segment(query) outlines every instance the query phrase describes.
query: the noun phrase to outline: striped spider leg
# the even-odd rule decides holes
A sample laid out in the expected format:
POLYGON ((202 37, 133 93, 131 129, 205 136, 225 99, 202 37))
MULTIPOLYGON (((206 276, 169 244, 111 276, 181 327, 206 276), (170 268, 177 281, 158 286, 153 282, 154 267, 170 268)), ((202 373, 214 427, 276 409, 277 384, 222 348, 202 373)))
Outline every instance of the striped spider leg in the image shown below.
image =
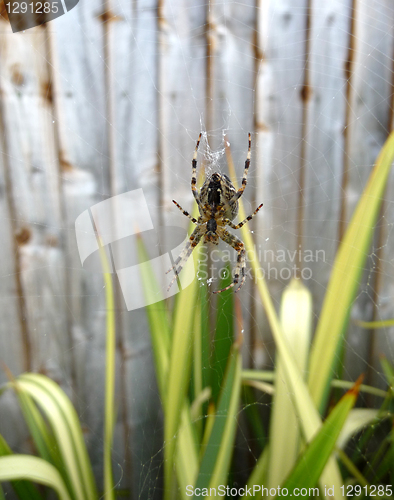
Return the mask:
MULTIPOLYGON (((251 154, 251 135, 249 132, 248 137, 248 148, 247 157, 245 161, 244 172, 241 184, 241 186, 230 199, 224 200, 224 207, 231 210, 234 207, 236 207, 236 211, 238 211, 238 206, 237 201, 243 194, 245 190, 247 183, 247 179, 248 171, 250 166, 251 154)), ((233 190, 235 190, 231 183, 231 185, 233 190)), ((246 222, 243 221, 242 225, 246 222)), ((232 227, 231 224, 228 225, 232 227)))
MULTIPOLYGON (((214 293, 220 293, 229 289, 233 287, 237 284, 239 280, 239 275, 241 271, 242 276, 240 286, 235 290, 235 294, 240 290, 243 285, 245 281, 245 269, 246 265, 245 260, 245 254, 244 245, 242 241, 235 236, 230 233, 224 228, 218 228, 217 232, 220 238, 236 250, 238 253, 236 270, 234 276, 234 281, 228 286, 223 289, 213 292, 214 293)), ((262 208, 263 204, 260 204, 255 211, 241 222, 236 225, 232 223, 229 219, 224 219, 223 222, 224 224, 229 226, 234 229, 238 229, 240 228, 254 217, 258 212, 262 208)))
POLYGON ((249 132, 248 137, 248 148, 247 157, 245 161, 244 173, 243 176, 241 186, 236 193, 229 202, 229 204, 235 203, 243 194, 247 184, 247 177, 250 164, 251 154, 251 135, 249 132))
POLYGON ((205 225, 198 225, 191 234, 187 243, 173 265, 166 273, 167 274, 174 269, 174 276, 167 289, 168 292, 185 264, 194 249, 200 241, 206 230, 205 225))
POLYGON ((238 254, 237 259, 237 264, 235 269, 234 278, 232 283, 226 287, 220 290, 214 291, 215 294, 220 293, 229 289, 233 287, 238 284, 240 275, 241 273, 241 281, 238 288, 235 291, 236 294, 242 287, 246 279, 245 272, 246 263, 245 259, 246 251, 245 253, 244 243, 238 238, 234 235, 230 233, 224 228, 219 228, 218 226, 217 233, 222 240, 237 251, 238 254))
POLYGON ((184 215, 190 219, 194 224, 198 224, 201 223, 201 218, 200 216, 198 220, 193 217, 186 211, 174 200, 172 200, 173 202, 179 209, 183 214, 184 215))
POLYGON ((197 156, 198 150, 202 135, 202 133, 200 133, 197 141, 192 161, 192 168, 191 189, 194 197, 198 205, 200 211, 200 213, 203 208, 203 206, 200 200, 200 197, 196 186, 197 182, 197 176, 196 172, 197 168, 197 156))
MULTIPOLYGON (((182 211, 182 213, 186 216, 197 226, 191 235, 188 242, 174 264, 166 273, 167 274, 175 268, 175 274, 167 289, 169 291, 190 255, 201 239, 206 230, 205 225, 197 225, 202 223, 200 215, 198 220, 193 217, 186 211, 174 200, 171 201, 182 211)), ((197 183, 196 171, 197 167, 197 154, 202 135, 200 132, 196 145, 192 161, 192 169, 191 188, 192 192, 200 210, 203 208, 200 199, 196 185, 197 183)))
POLYGON ((226 219, 225 218, 224 223, 234 229, 238 229, 240 228, 253 218, 258 212, 261 208, 262 208, 263 204, 260 204, 252 214, 247 217, 241 222, 236 225, 229 220, 230 219, 226 219))

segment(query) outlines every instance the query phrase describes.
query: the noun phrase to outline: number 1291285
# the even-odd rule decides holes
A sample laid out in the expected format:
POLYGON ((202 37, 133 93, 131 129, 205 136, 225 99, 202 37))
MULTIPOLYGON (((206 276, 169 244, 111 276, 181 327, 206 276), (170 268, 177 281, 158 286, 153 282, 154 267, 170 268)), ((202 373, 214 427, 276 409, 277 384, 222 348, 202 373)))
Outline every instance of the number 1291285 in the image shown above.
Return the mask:
POLYGON ((371 497, 384 497, 392 495, 392 485, 368 485, 363 486, 359 485, 347 485, 345 486, 341 486, 342 494, 344 496, 349 496, 347 497, 355 496, 359 496, 363 495, 371 497))
POLYGON ((7 9, 7 13, 21 13, 23 14, 29 12, 36 14, 41 14, 58 13, 58 1, 53 2, 9 2, 5 4, 7 9))

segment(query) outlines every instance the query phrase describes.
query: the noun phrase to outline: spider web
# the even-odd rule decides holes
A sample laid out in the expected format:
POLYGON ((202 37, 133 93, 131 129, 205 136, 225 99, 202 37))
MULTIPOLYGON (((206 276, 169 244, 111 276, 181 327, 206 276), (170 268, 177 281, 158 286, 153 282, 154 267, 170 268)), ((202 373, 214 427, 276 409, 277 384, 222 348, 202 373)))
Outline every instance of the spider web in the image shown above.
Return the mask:
MULTIPOLYGON (((304 1, 238 2, 132 2, 113 0, 109 6, 92 0, 83 0, 69 13, 51 23, 44 33, 14 35, 20 42, 19 52, 27 49, 37 67, 47 62, 57 75, 63 107, 53 125, 64 128, 67 160, 74 168, 57 173, 42 164, 38 153, 29 161, 52 180, 49 188, 62 184, 65 195, 63 219, 47 213, 29 218, 28 209, 17 214, 17 220, 39 226, 45 234, 53 232, 65 238, 66 262, 51 261, 47 273, 53 277, 48 286, 33 279, 24 284, 29 297, 49 297, 46 315, 55 297, 71 325, 73 343, 69 345, 61 339, 64 324, 59 324, 57 334, 51 333, 52 322, 37 321, 38 336, 53 335, 55 347, 47 350, 42 362, 46 370, 73 396, 81 421, 86 423, 88 445, 97 478, 102 475, 102 427, 104 372, 103 367, 105 306, 101 276, 79 268, 72 223, 83 210, 113 195, 142 187, 155 225, 164 234, 150 249, 152 259, 172 244, 163 227, 188 223, 171 203, 173 197, 190 213, 194 204, 189 185, 191 160, 199 131, 204 133, 198 160, 198 171, 208 175, 214 172, 228 173, 224 141, 228 141, 239 181, 243 172, 249 130, 253 133, 252 160, 243 202, 249 215, 261 201, 265 205, 250 225, 277 311, 283 291, 293 275, 294 263, 311 271, 303 281, 313 294, 316 325, 339 242, 368 178, 377 155, 392 126, 392 65, 394 10, 389 0, 352 2, 331 0, 322 4, 304 1), (44 43, 55 40, 56 58, 38 44, 36 37, 44 43), (55 268, 70 273, 69 289, 54 273, 55 268), (106 8, 113 17, 104 23, 100 17, 106 8), (72 357, 75 364, 74 384, 68 366, 72 357), (304 260, 308 250, 312 260, 304 260)), ((118 415, 113 448, 114 471, 118 488, 131 490, 134 498, 162 498, 163 418, 155 378, 145 311, 127 311, 118 289, 118 415)), ((394 360, 393 328, 371 331, 358 327, 353 320, 380 320, 394 317, 393 296, 393 176, 385 193, 375 235, 355 302, 337 376, 352 380, 365 371, 368 383, 385 389, 386 382, 378 357, 382 353, 394 360)), ((267 370, 275 365, 275 348, 265 316, 257 300, 253 281, 249 279, 240 293, 244 325, 243 365, 267 370)), ((235 454, 236 481, 244 482, 258 458, 241 411, 235 454)), ((217 290, 227 248, 223 243, 207 287, 217 290)), ((24 449, 23 433, 6 425, 4 435, 10 434, 16 449, 24 449)), ((46 266, 45 255, 28 262, 32 278, 46 266)), ((263 394, 256 404, 264 411, 271 405, 271 399, 263 394)), ((34 143, 34 115, 25 126, 34 143)), ((7 153, 13 162, 22 162, 15 148, 7 153)), ((24 99, 29 91, 28 82, 18 86, 24 99)), ((4 279, 14 275, 5 264, 1 272, 4 279)), ((28 298, 26 307, 37 308, 40 303, 28 298)), ((361 395, 362 405, 379 404, 361 395)), ((5 415, 14 415, 11 401, 5 415)), ((236 254, 228 253, 233 267, 236 254)), ((212 315, 219 313, 213 302, 212 315)), ((8 225, 11 215, 3 216, 8 225)))

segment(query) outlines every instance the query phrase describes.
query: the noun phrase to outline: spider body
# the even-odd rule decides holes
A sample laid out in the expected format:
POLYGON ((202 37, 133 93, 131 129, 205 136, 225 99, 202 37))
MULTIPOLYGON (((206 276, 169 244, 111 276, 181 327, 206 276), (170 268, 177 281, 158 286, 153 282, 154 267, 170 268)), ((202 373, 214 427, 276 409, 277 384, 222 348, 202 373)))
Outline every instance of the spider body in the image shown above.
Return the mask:
POLYGON ((204 243, 212 243, 218 246, 220 234, 220 229, 223 225, 222 219, 232 220, 236 217, 238 210, 238 201, 230 205, 231 200, 236 193, 236 191, 229 178, 225 175, 214 173, 205 181, 200 191, 199 197, 201 202, 199 206, 200 216, 201 222, 206 224, 206 232, 204 236, 204 243), (217 231, 219 226, 219 234, 217 231))
POLYGON ((238 212, 238 201, 235 201, 231 206, 230 203, 235 194, 236 196, 236 191, 229 178, 225 175, 214 173, 206 180, 201 188, 199 197, 201 201, 201 207, 199 204, 199 210, 202 217, 211 211, 212 217, 219 213, 226 218, 233 220, 236 216, 238 212))
POLYGON ((254 217, 263 205, 261 203, 254 213, 235 226, 232 222, 238 213, 238 200, 242 195, 246 186, 248 169, 250 164, 251 142, 251 137, 249 133, 249 146, 241 188, 237 190, 226 175, 214 173, 204 181, 199 193, 196 186, 197 152, 201 138, 200 134, 192 161, 192 173, 191 186, 194 197, 198 205, 200 215, 197 221, 173 199, 173 203, 197 226, 191 235, 188 242, 173 266, 168 272, 175 268, 175 275, 168 288, 170 288, 193 250, 203 237, 203 243, 211 243, 218 245, 220 238, 237 251, 237 265, 235 270, 233 282, 227 287, 213 293, 219 293, 235 286, 239 282, 240 274, 241 280, 239 287, 234 291, 238 292, 245 282, 245 251, 243 242, 225 229, 227 225, 237 230, 254 217))

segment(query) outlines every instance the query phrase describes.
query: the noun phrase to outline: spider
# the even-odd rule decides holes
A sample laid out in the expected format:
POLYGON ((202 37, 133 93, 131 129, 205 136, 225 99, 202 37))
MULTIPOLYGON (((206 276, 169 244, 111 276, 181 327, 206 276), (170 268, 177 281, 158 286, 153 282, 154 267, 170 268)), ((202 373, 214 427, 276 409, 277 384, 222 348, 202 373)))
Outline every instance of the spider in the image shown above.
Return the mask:
POLYGON ((174 282, 194 249, 204 236, 203 243, 211 243, 218 245, 220 238, 238 252, 237 263, 233 282, 228 286, 212 293, 220 293, 237 285, 241 273, 241 282, 235 292, 239 292, 245 281, 245 252, 244 243, 238 238, 226 230, 226 225, 237 230, 254 217, 263 205, 259 205, 255 211, 244 220, 236 225, 232 221, 238 214, 238 200, 244 192, 247 182, 247 175, 250 163, 251 149, 251 136, 249 132, 249 145, 241 187, 237 191, 228 177, 215 172, 204 181, 199 193, 196 184, 197 153, 202 134, 200 133, 192 160, 192 168, 191 189, 198 206, 200 215, 198 219, 194 218, 174 200, 173 202, 196 226, 183 250, 167 273, 174 269, 175 276, 169 284, 168 291, 174 282))

